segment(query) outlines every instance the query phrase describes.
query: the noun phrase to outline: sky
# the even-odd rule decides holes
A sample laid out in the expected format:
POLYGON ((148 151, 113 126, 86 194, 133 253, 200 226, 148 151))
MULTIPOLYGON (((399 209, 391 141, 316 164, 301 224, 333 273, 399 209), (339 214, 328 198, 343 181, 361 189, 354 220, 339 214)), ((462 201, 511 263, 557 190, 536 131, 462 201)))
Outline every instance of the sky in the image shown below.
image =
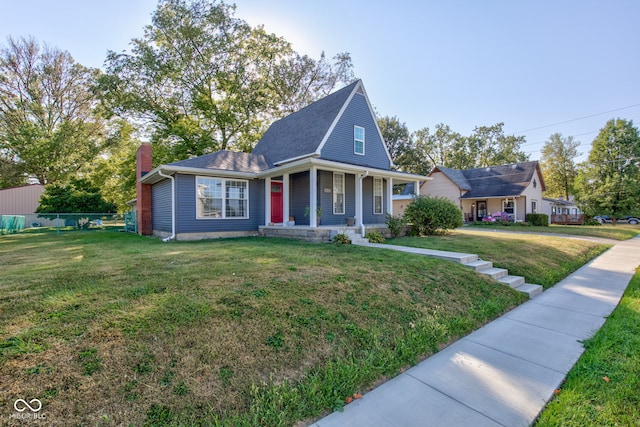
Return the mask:
MULTIPOLYGON (((330 58, 341 52, 350 52, 356 77, 362 79, 371 102, 380 116, 397 116, 412 132, 441 123, 464 135, 470 135, 476 126, 489 126, 503 121, 505 134, 525 135, 526 143, 520 148, 537 161, 545 141, 554 133, 570 136, 581 143, 579 160, 586 158, 593 139, 610 118, 632 119, 637 128, 640 124, 640 32, 637 28, 640 11, 640 0, 439 0, 321 0, 237 0, 235 16, 288 40, 296 51, 318 59, 323 51, 330 58)), ((5 46, 7 37, 32 36, 37 40, 70 52, 76 61, 86 66, 102 68, 107 51, 128 51, 130 40, 141 36, 157 5, 157 0, 0 0, 0 44, 5 46)))

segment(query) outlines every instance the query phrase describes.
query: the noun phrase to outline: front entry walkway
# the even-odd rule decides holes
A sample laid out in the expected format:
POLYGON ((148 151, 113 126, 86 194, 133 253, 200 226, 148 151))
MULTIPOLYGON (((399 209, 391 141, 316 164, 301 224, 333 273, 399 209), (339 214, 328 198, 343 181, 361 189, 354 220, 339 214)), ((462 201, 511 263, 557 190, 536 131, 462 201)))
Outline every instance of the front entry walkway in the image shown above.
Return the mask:
POLYGON ((448 427, 471 426, 528 426, 534 421, 584 350, 582 341, 594 335, 617 305, 640 262, 640 237, 615 244, 616 245, 545 292, 432 356, 345 407, 344 412, 336 412, 314 423, 313 427, 382 426, 386 427, 439 426, 448 427))

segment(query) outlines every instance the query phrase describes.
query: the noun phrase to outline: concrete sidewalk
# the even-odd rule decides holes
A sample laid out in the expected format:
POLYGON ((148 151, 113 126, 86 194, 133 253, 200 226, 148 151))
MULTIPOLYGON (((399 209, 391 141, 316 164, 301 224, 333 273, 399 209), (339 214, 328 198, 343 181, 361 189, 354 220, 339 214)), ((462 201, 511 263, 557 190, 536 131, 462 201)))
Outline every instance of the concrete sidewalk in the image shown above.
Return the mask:
POLYGON ((640 262, 640 237, 619 243, 566 278, 553 287, 382 385, 345 407, 344 412, 336 412, 314 423, 312 427, 383 426, 409 427, 414 426, 530 426, 584 350, 580 341, 592 337, 617 305, 640 262))

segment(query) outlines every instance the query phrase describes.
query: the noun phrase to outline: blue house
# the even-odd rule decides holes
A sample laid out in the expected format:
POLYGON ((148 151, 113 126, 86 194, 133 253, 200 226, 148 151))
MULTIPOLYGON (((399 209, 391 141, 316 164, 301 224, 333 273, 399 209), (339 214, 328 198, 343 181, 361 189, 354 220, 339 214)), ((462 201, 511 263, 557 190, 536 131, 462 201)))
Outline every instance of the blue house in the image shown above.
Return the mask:
POLYGON ((168 239, 182 240, 257 234, 296 237, 314 240, 327 240, 332 233, 348 228, 362 235, 369 229, 385 227, 386 213, 393 214, 392 195, 393 185, 410 182, 418 184, 428 177, 392 171, 392 161, 377 124, 374 113, 361 80, 357 80, 349 85, 272 124, 251 153, 223 151, 159 166, 151 170, 150 146, 146 146, 138 165, 139 186, 138 201, 139 228, 143 234, 152 234, 168 239))

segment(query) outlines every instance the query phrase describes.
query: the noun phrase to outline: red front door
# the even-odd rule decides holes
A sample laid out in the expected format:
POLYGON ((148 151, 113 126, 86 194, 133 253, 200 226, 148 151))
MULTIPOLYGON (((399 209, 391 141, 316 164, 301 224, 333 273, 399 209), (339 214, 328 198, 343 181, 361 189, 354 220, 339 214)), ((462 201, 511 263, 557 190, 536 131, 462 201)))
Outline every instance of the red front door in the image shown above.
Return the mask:
POLYGON ((276 223, 283 223, 283 203, 282 182, 271 182, 271 222, 276 223))

